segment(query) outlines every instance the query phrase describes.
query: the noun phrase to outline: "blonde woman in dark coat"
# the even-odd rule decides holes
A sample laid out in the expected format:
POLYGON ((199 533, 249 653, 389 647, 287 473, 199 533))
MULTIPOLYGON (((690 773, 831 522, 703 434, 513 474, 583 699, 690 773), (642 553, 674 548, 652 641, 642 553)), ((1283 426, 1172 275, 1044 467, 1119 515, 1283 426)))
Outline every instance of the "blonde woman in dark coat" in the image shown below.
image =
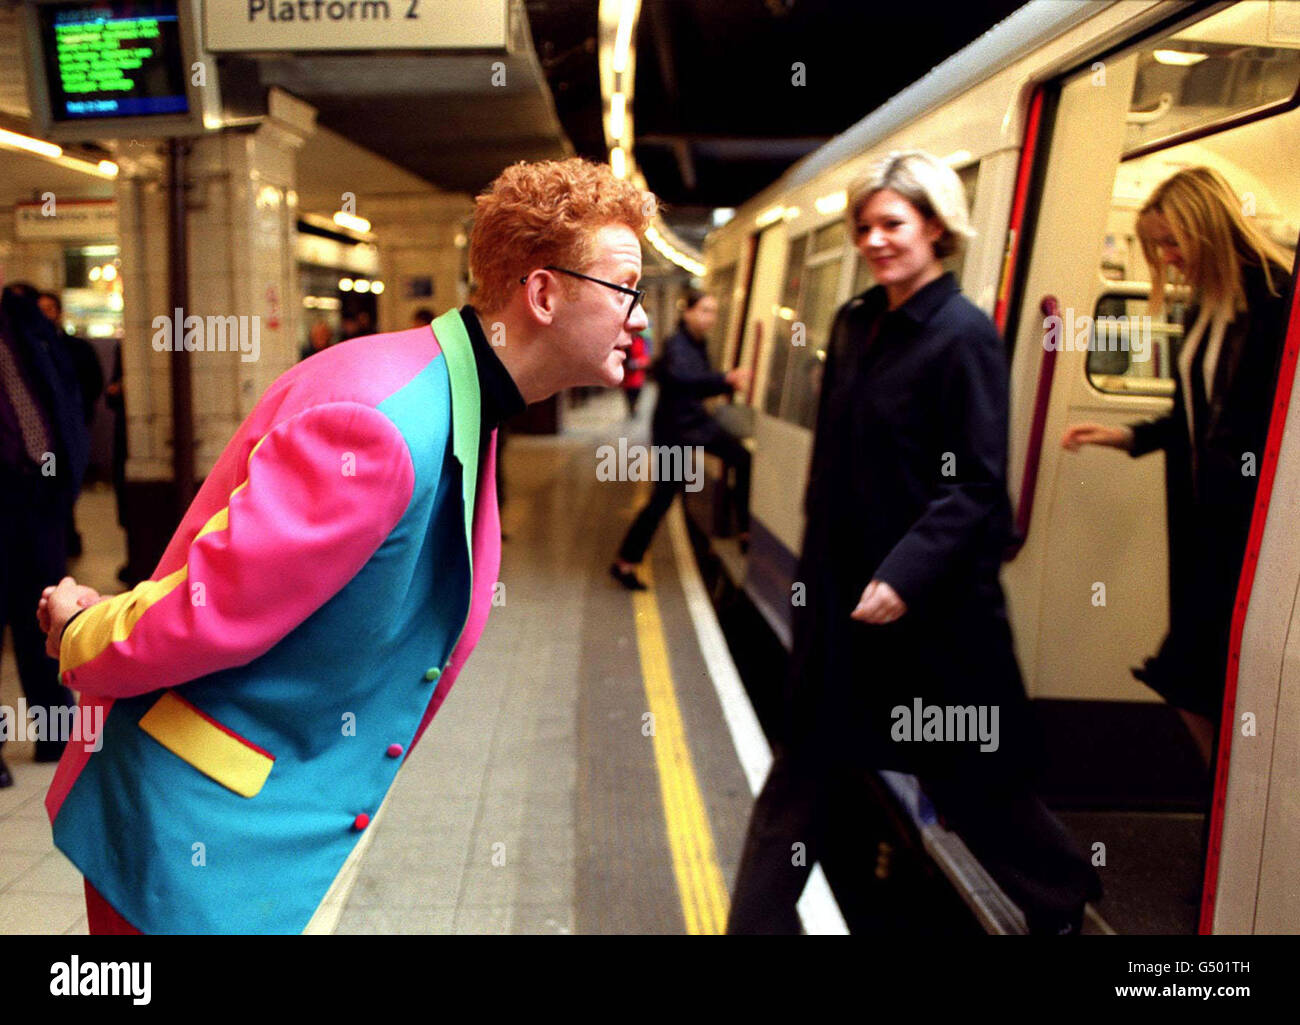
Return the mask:
POLYGON ((1177 707, 1207 764, 1211 759, 1224 697, 1231 618, 1248 535, 1283 345, 1291 282, 1287 255, 1242 214, 1241 202, 1224 177, 1212 168, 1194 167, 1180 171, 1158 186, 1139 213, 1136 229, 1152 274, 1151 313, 1158 316, 1164 305, 1166 283, 1172 276, 1191 286, 1194 301, 1186 317, 1184 339, 1176 361, 1174 406, 1164 418, 1119 428, 1084 422, 1067 427, 1062 443, 1069 451, 1087 443, 1121 449, 1136 457, 1162 449, 1165 453, 1170 579, 1170 629, 1157 655, 1133 673, 1177 707))
POLYGON ((1080 850, 1030 788, 1036 745, 998 574, 1012 531, 1006 480, 1008 369, 1001 337, 989 318, 965 297, 941 262, 971 235, 962 184, 951 168, 930 154, 894 153, 850 193, 847 215, 852 236, 878 283, 838 311, 828 346, 806 504, 807 521, 797 579, 806 587, 806 602, 795 607, 787 722, 769 777, 754 807, 737 877, 729 933, 799 932, 795 904, 813 863, 825 859, 833 882, 837 852, 850 874, 864 871, 852 850, 871 850, 865 834, 876 769, 914 772, 937 811, 1024 912, 1031 933, 1077 933, 1086 901, 1099 895, 1098 879, 1080 850), (983 717, 960 737, 919 728, 926 709, 967 710, 983 717))

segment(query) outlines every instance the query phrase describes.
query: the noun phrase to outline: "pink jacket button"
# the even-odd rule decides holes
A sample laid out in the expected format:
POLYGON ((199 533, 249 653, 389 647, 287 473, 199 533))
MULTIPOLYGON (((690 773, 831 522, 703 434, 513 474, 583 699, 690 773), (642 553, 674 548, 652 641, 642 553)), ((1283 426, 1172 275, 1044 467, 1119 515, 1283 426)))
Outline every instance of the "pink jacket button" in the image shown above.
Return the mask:
POLYGON ((365 813, 361 813, 356 816, 353 826, 355 830, 363 830, 369 825, 370 819, 369 815, 365 813))
POLYGON ((402 745, 398 743, 394 743, 389 745, 386 751, 387 756, 391 758, 395 758, 400 756, 403 753, 404 749, 402 745))

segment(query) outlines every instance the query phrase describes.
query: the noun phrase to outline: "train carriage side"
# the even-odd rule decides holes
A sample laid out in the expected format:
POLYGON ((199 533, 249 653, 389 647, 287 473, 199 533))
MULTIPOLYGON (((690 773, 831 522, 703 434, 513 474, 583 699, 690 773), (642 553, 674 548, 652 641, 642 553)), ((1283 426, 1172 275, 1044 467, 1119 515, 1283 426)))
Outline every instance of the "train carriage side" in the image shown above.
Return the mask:
MULTIPOLYGON (((1116 5, 1058 35, 917 119, 895 119, 886 132, 858 134, 861 150, 809 176, 796 169, 745 206, 708 241, 708 263, 730 292, 729 333, 718 342, 726 364, 756 368, 748 402, 754 419, 753 533, 745 587, 778 634, 788 641, 790 590, 799 540, 822 347, 833 310, 868 284, 841 220, 843 189, 889 149, 919 147, 947 157, 966 182, 978 236, 957 269, 966 295, 1007 322, 1013 355, 1010 484, 1027 529, 1023 547, 1003 572, 1026 684, 1073 775, 1058 776, 1056 799, 1083 809, 1128 810, 1137 822, 1158 811, 1187 811, 1196 803, 1197 761, 1171 712, 1127 672, 1155 649, 1167 625, 1167 575, 1161 455, 1133 461, 1111 451, 1062 452, 1058 442, 1065 424, 1082 419, 1121 424, 1167 411, 1178 324, 1143 319, 1150 287, 1134 231, 1135 211, 1152 187, 1179 167, 1203 163, 1221 169, 1274 240, 1294 252, 1300 216, 1300 74, 1300 40, 1268 3, 1240 3, 1184 16, 1169 5, 1116 5), (1060 318, 1058 328, 1084 340, 1080 347, 1044 346, 1044 304, 1060 318), (1041 114, 1037 152, 1023 162, 1021 149, 1030 113, 1041 114), (1102 336, 1100 348, 1091 325, 1139 325, 1131 338, 1102 336), (1012 223, 1017 187, 1033 183, 1024 221, 1012 223)), ((1245 623, 1238 702, 1249 697, 1264 743, 1232 745, 1215 827, 1223 829, 1223 848, 1211 850, 1211 873, 1223 872, 1222 887, 1209 887, 1205 912, 1218 930, 1300 928, 1295 867, 1266 853, 1294 840, 1300 814, 1276 780, 1296 782, 1297 768, 1275 741, 1298 728, 1294 650, 1286 660, 1289 620, 1283 611, 1264 618, 1256 600, 1245 623)), ((1268 593, 1296 594, 1295 547, 1274 513, 1266 536, 1268 593)), ((1299 494, 1285 458, 1277 464, 1280 495, 1299 494)))

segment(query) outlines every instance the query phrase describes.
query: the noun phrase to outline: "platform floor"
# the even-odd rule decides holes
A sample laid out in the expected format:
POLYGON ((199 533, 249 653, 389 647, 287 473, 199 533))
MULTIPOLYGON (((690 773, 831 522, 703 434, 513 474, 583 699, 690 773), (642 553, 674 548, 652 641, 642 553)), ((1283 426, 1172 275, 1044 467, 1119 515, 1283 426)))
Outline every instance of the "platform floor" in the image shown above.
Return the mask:
MULTIPOLYGON (((608 391, 568 412, 564 435, 510 438, 507 447, 503 563, 504 603, 494 609, 475 653, 372 825, 354 884, 339 908, 337 933, 671 933, 721 931, 762 755, 751 750, 746 774, 694 629, 678 567, 694 564, 675 556, 668 522, 660 530, 647 561, 654 588, 636 598, 607 576, 610 558, 650 484, 597 480, 597 448, 626 435, 630 444, 647 443, 648 400, 636 421, 627 420, 621 395, 608 391)), ((80 874, 52 846, 42 801, 54 767, 31 763, 31 743, 10 742, 4 751, 17 785, 0 792, 0 933, 85 933, 80 874)), ((121 589, 114 576, 125 554, 109 488, 100 486, 86 491, 77 510, 87 552, 69 571, 109 594, 121 589)), ((20 692, 7 638, 0 674, 0 703, 14 705, 20 692)))

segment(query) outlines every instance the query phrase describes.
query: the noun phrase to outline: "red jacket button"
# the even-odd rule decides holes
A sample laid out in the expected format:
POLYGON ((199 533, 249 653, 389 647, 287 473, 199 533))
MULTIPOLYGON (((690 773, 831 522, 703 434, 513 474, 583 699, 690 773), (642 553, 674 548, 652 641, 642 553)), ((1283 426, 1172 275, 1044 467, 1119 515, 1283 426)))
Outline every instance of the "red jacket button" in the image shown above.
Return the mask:
POLYGON ((386 753, 389 757, 394 758, 398 757, 403 754, 404 749, 402 745, 398 743, 393 743, 388 746, 386 753))
POLYGON ((370 821, 369 815, 365 813, 359 813, 354 820, 354 829, 358 830, 364 830, 368 825, 370 821))

